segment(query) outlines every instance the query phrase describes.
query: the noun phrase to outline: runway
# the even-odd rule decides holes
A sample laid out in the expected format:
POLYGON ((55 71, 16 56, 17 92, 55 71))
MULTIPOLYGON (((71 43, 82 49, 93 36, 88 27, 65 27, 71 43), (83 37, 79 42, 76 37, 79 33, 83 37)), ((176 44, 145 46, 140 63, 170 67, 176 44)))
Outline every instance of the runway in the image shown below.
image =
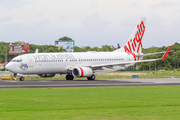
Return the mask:
POLYGON ((95 87, 112 86, 163 86, 176 85, 180 85, 180 78, 168 78, 166 79, 115 79, 97 80, 92 81, 84 80, 75 80, 71 81, 63 80, 32 80, 22 81, 4 80, 0 80, 0 88, 51 88, 68 87, 95 87))

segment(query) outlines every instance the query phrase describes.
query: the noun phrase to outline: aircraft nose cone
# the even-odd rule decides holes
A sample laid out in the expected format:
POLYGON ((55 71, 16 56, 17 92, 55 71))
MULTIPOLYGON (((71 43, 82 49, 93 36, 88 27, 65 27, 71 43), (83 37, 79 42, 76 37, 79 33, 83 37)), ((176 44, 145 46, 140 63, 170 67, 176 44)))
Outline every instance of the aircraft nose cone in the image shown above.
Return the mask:
POLYGON ((11 67, 12 66, 8 63, 5 67, 5 69, 10 71, 11 67))

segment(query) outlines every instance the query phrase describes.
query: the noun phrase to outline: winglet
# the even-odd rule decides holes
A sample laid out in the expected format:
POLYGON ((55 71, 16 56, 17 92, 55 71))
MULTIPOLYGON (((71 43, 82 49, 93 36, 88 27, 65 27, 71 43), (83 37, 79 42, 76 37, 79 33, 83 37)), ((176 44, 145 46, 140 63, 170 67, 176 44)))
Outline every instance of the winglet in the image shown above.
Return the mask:
POLYGON ((171 46, 170 46, 164 55, 161 59, 162 60, 166 58, 171 48, 171 46))

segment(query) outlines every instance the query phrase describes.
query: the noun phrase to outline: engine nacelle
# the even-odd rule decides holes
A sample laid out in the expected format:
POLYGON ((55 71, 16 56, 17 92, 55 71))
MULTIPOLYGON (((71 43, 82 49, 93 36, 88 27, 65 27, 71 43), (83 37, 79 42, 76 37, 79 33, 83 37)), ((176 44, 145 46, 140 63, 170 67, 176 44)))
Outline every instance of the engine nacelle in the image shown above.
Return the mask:
POLYGON ((54 77, 56 75, 54 74, 38 74, 39 77, 54 77))
POLYGON ((74 68, 73 68, 72 72, 73 76, 78 77, 91 77, 93 73, 92 69, 88 67, 76 67, 74 68))

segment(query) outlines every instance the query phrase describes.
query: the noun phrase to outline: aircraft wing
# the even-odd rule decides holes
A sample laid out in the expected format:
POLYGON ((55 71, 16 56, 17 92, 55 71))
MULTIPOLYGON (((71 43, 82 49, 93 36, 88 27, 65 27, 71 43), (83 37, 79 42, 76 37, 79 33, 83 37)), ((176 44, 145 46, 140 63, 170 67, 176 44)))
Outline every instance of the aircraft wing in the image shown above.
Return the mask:
POLYGON ((122 66, 135 63, 144 62, 154 61, 158 60, 162 60, 166 58, 171 48, 171 45, 163 56, 162 58, 154 59, 143 60, 135 61, 130 61, 122 62, 114 63, 106 64, 92 65, 91 67, 92 69, 96 69, 97 67, 97 69, 103 67, 109 67, 118 66, 122 66))

